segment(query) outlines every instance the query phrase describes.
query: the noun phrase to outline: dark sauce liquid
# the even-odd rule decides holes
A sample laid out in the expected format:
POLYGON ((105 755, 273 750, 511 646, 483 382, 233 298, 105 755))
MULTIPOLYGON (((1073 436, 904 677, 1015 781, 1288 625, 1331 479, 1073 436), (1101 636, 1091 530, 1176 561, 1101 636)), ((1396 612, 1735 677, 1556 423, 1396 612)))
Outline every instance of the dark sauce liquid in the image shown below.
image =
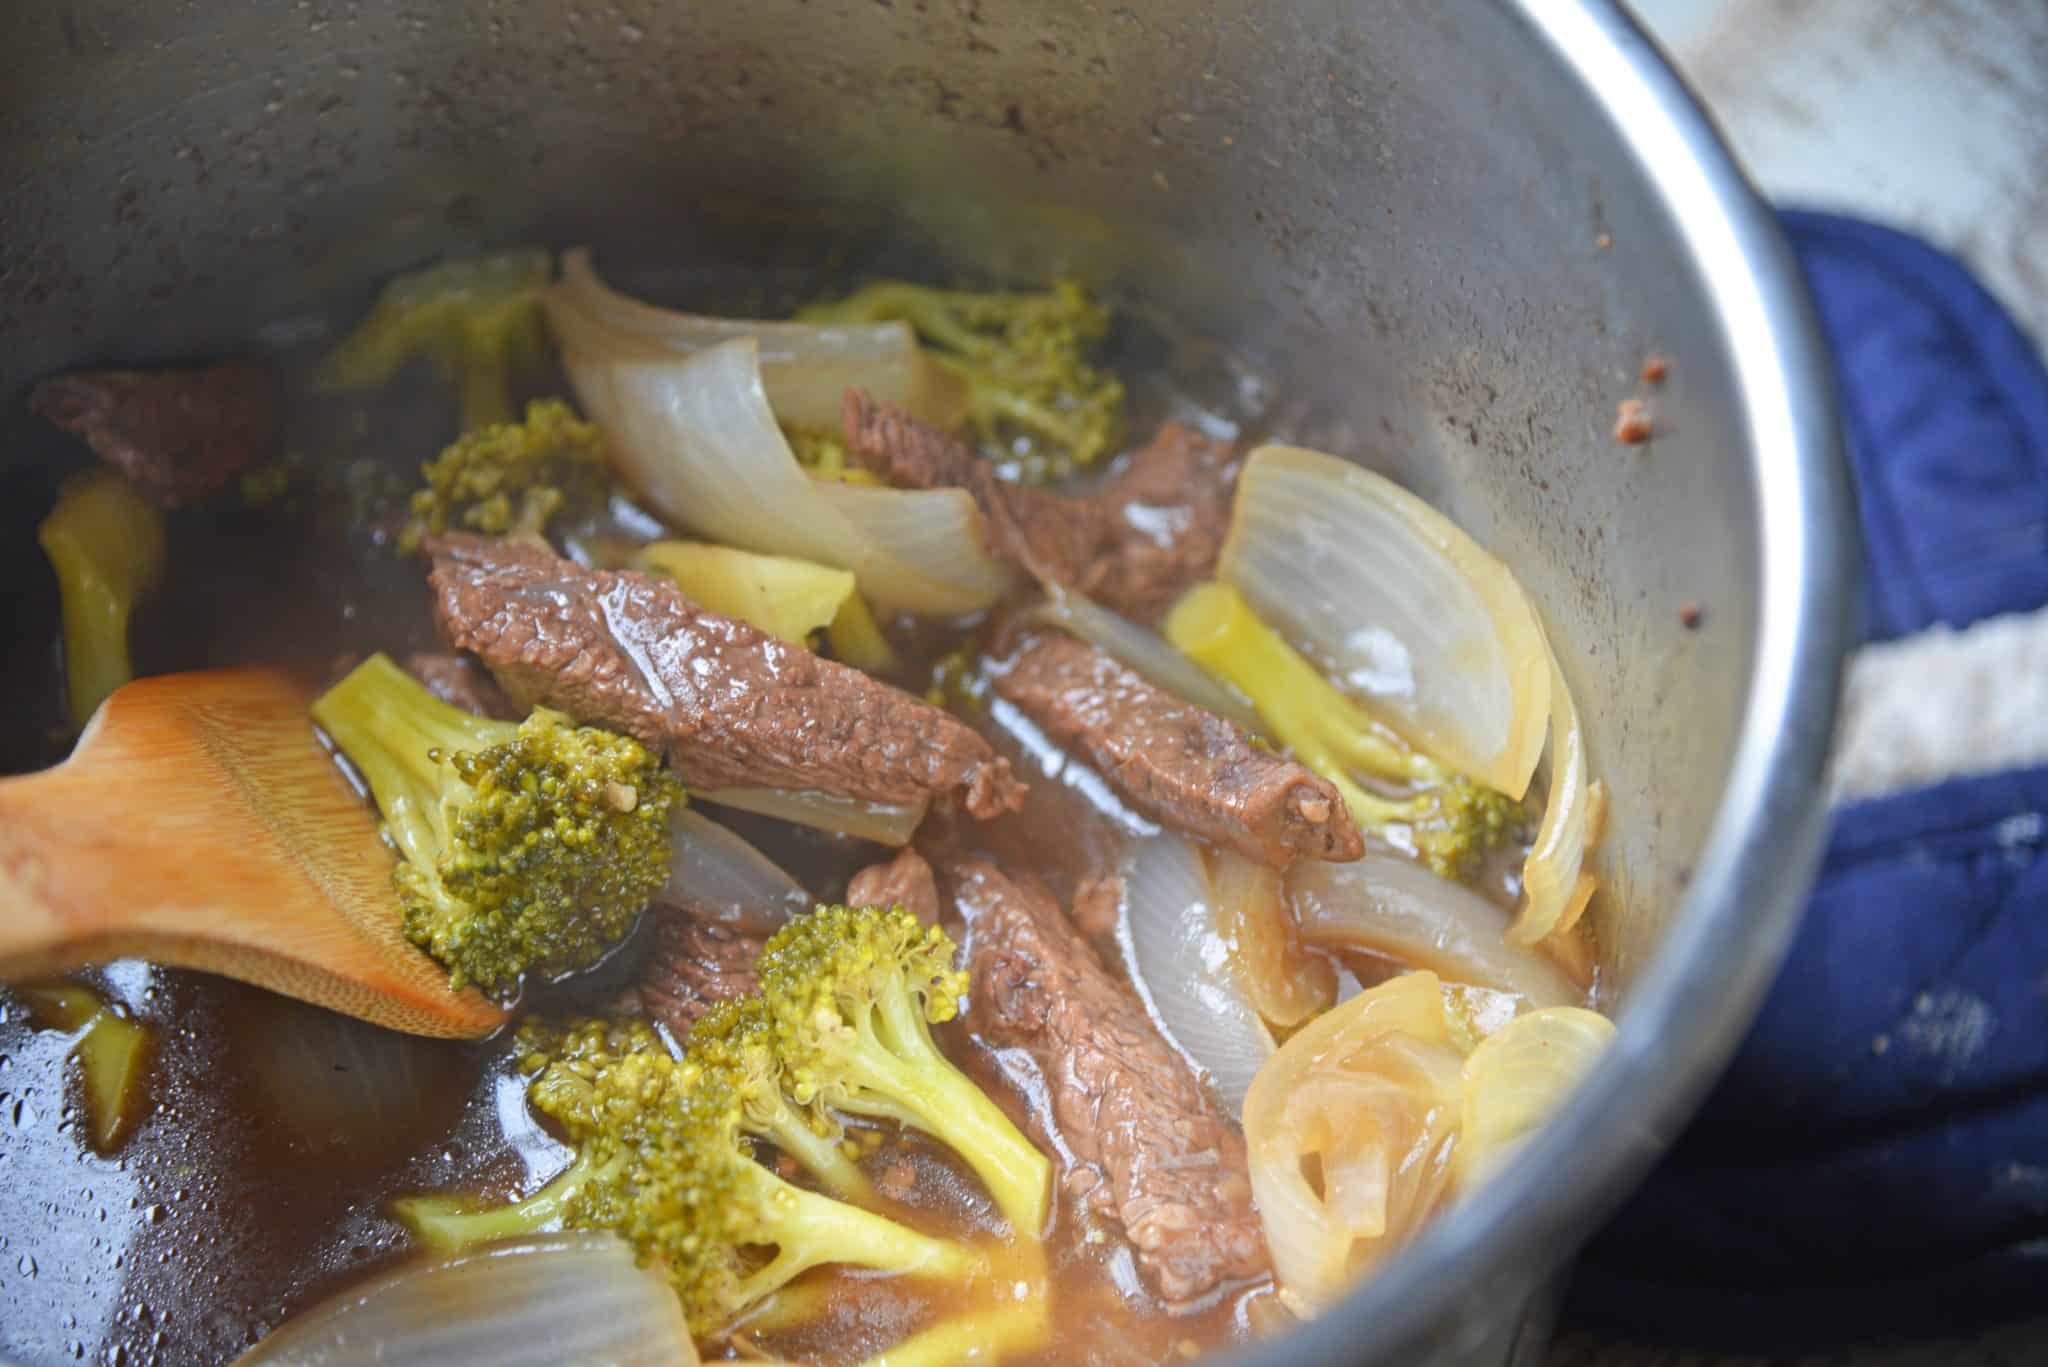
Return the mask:
MULTIPOLYGON (((0 989, 0 1361, 207 1364, 231 1360, 295 1313, 408 1256, 408 1236, 385 1212, 394 1195, 458 1189, 507 1198, 533 1189, 567 1162, 568 1152, 529 1117, 505 1039, 464 1045, 395 1035, 223 979, 125 962, 83 977, 157 1032, 146 1114, 119 1153, 102 1157, 87 1144, 65 1035, 34 1029, 22 1004, 0 989)), ((370 401, 294 393, 287 435, 296 481, 281 503, 251 509, 232 496, 170 517, 167 583, 137 615, 131 642, 139 675, 248 663, 288 664, 330 678, 353 656, 438 648, 419 563, 396 557, 390 542, 418 467, 452 436, 449 395, 414 375, 370 401)), ((1199 1308, 1169 1315, 1148 1297, 1122 1237, 1060 1201, 1048 1248, 1055 1337, 1027 1362, 1118 1364, 1175 1360, 1244 1337, 1270 1287, 1230 1287, 1199 1308)), ((64 473, 90 464, 75 445, 56 440, 0 475, 8 536, 0 560, 17 585, 0 696, 17 719, 0 744, 0 772, 32 770, 61 760, 71 740, 63 709, 54 584, 32 534, 64 473)), ((956 836, 1042 879, 1065 901, 1084 878, 1107 871, 1143 822, 1117 805, 1097 776, 1052 752, 998 706, 972 715, 1035 786, 1027 811, 956 836)), ((756 1350, 796 1360, 855 1361, 960 1308, 925 1288, 823 1269, 798 1284, 807 1318, 793 1327, 751 1326, 710 1356, 756 1350)), ((1263 391, 1210 348, 1183 348, 1153 330, 1124 325, 1111 361, 1132 378, 1131 434, 1141 436, 1169 415, 1229 436, 1257 426, 1263 391), (1210 409, 1183 396, 1217 395, 1210 409)), ((991 1240, 1000 1226, 979 1188, 951 1156, 918 1138, 887 1134, 862 1162, 877 1179, 911 1177, 895 1216, 934 1233, 991 1240)), ((860 842, 723 811, 719 814, 823 898, 839 899, 851 873, 888 852, 860 842)), ((601 1010, 631 983, 644 946, 631 941, 593 975, 529 996, 534 1010, 601 1010)), ((946 1026, 940 1042, 1029 1131, 1033 1101, 990 1052, 959 1026, 946 1026)), ((922 693, 933 661, 960 640, 970 624, 898 626, 903 686, 922 693)), ((634 530, 600 518, 584 529, 596 545, 634 530)), ((283 355, 288 371, 302 374, 318 343, 283 355)), ((320 339, 332 330, 295 324, 279 333, 320 339)))

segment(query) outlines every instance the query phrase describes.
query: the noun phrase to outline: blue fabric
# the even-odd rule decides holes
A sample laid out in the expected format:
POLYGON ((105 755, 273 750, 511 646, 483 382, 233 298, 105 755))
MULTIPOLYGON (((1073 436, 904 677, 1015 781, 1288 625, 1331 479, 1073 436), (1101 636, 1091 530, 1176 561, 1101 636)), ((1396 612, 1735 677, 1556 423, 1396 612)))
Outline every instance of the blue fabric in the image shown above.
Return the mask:
MULTIPOLYGON (((1694 1126, 1587 1253, 1574 1280, 1566 1321, 1655 1343, 1759 1351, 1958 1331, 2048 1309, 2048 768, 1977 776, 1840 810, 1819 882, 1786 964, 1753 1031, 1694 1126)), ((1921 242, 1877 225, 1791 212, 1784 217, 1835 355, 1868 550, 1866 628, 1874 639, 2048 605, 2048 377, 2032 344, 1960 265, 1921 242)), ((2048 703, 2048 679, 2013 680, 2048 703)))

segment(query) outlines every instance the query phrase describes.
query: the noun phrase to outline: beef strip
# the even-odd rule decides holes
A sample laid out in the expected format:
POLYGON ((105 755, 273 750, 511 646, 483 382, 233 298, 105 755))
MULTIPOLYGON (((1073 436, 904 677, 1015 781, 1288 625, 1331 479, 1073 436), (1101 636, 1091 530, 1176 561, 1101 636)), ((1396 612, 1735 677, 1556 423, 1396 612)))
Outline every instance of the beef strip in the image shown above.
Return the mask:
POLYGON ((1200 1299, 1226 1281, 1260 1276, 1269 1266, 1258 1217, 1253 1208, 1244 1141, 1183 1058, 1159 1035, 1137 997, 1106 970, 1048 894, 1034 884, 1009 878, 989 860, 965 857, 946 866, 955 906, 967 926, 971 994, 968 1025, 993 1045, 1021 1047, 1036 1063, 1050 1092, 1053 1117, 1078 1166, 1062 1176, 1065 1188, 1118 1221, 1135 1248, 1142 1273, 1162 1300, 1176 1307, 1200 1299))
POLYGON ((655 919, 652 947, 639 989, 640 1004, 647 1014, 665 1023, 678 1038, 685 1036, 697 1020, 722 1000, 752 995, 759 988, 755 964, 764 942, 732 929, 698 919, 679 909, 660 907, 649 912, 655 919))
POLYGON ((968 488, 985 517, 990 547, 1044 581, 1070 587, 1136 620, 1153 622, 1185 587, 1206 575, 1215 563, 1229 521, 1229 498, 1235 474, 1231 448, 1177 423, 1164 424, 1151 443, 1132 454, 1122 472, 1084 492, 1055 491, 1003 483, 991 465, 958 440, 859 390, 848 390, 842 415, 849 454, 893 484, 921 488, 952 486, 968 488))
POLYGON ((1363 839, 1339 793, 1330 783, 1298 763, 1258 746, 1237 724, 1178 698, 1098 649, 1059 632, 1008 632, 990 669, 993 690, 1032 718, 1054 741, 1072 747, 1092 763, 1136 810, 1158 821, 1280 869, 1299 856, 1347 862, 1363 855, 1363 839))
POLYGON ((445 640, 480 657, 508 693, 525 705, 544 703, 584 722, 620 730, 663 752, 686 785, 707 793, 734 787, 774 787, 901 805, 958 793, 968 813, 983 818, 1020 807, 1027 789, 981 737, 944 711, 850 668, 692 604, 672 581, 657 576, 583 568, 531 543, 454 534, 427 540, 436 613, 445 640))
POLYGON ((53 377, 36 385, 29 402, 33 410, 52 424, 85 440, 100 458, 117 469, 150 500, 168 509, 204 500, 223 488, 235 475, 274 456, 280 434, 280 402, 276 377, 269 366, 250 361, 231 361, 208 366, 154 371, 97 371, 53 377))
POLYGON ((845 901, 850 906, 902 907, 912 913, 925 926, 937 925, 939 917, 939 896, 932 867, 915 849, 906 846, 888 861, 858 871, 848 883, 845 901))
POLYGON ((405 662, 405 670, 442 701, 477 716, 500 720, 520 720, 524 715, 515 702, 501 689, 485 667, 473 657, 456 653, 415 652, 405 662))

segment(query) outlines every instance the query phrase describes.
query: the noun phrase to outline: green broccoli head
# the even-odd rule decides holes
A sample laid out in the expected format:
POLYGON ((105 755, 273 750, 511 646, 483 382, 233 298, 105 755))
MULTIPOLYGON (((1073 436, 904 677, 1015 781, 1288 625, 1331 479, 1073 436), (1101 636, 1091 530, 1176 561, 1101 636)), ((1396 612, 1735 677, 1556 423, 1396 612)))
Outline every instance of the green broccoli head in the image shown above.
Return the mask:
POLYGON ((401 858, 395 874, 405 934, 449 970, 454 987, 472 984, 501 999, 515 994, 526 975, 556 976, 592 965, 622 939, 669 873, 668 812, 685 794, 657 756, 629 737, 572 724, 566 716, 541 708, 519 724, 480 718, 442 702, 380 653, 365 661, 315 703, 311 714, 367 781, 401 858))
POLYGON ((488 1241, 555 1227, 606 1229, 619 1233, 668 1274, 695 1333, 714 1333, 810 1268, 830 1262, 967 1283, 982 1275, 985 1261, 968 1246, 922 1234, 841 1201, 791 1185, 754 1160, 748 1146, 743 1082, 729 1066, 671 1054, 655 1030, 639 1022, 585 1022, 569 1026, 530 1026, 520 1034, 521 1066, 533 1075, 528 1104, 556 1124, 577 1154, 567 1169, 531 1197, 493 1209, 476 1209, 454 1197, 417 1197, 399 1201, 394 1211, 430 1250, 446 1253, 488 1241))
POLYGON ((391 280, 364 321, 326 357, 314 379, 322 389, 357 390, 380 387, 417 358, 429 361, 443 380, 460 389, 462 431, 513 420, 512 392, 520 376, 538 370, 548 351, 538 298, 553 276, 552 256, 544 249, 520 249, 442 264, 391 280))
POLYGON ((1469 877, 1478 861, 1489 851, 1522 834, 1528 827, 1529 815, 1521 803, 1462 775, 1440 771, 1402 805, 1418 853, 1438 876, 1458 880, 1469 877))
POLYGON ((1465 878, 1485 853, 1527 827, 1527 814, 1516 800, 1443 768, 1365 711, 1255 614, 1234 587, 1213 581, 1193 587, 1170 612, 1162 628, 1170 644, 1252 701, 1262 722, 1295 758, 1333 784, 1360 825, 1411 847, 1439 876, 1465 878))
POLYGON ((1020 1239, 1036 1239, 1042 1231, 1048 1204, 1049 1162, 988 1097, 937 1049, 927 1025, 954 1018, 967 987, 966 974, 953 968, 957 948, 941 929, 924 927, 903 908, 822 906, 785 926, 768 941, 759 960, 762 998, 786 1088, 799 1104, 819 1102, 850 1113, 916 1126, 949 1146, 977 1172, 1020 1239))
POLYGON ((803 1166, 823 1187, 841 1199, 869 1203, 873 1196, 872 1186, 843 1151, 844 1129, 837 1116, 821 1104, 798 1106, 785 1091, 772 1028, 761 998, 749 997, 724 1001, 701 1017, 691 1029, 687 1044, 689 1056, 706 1070, 729 1078, 742 1107, 742 1126, 748 1134, 768 1142, 803 1166))
POLYGON ((425 537, 456 526, 492 535, 540 534, 563 505, 597 506, 609 489, 602 431, 578 417, 559 399, 531 401, 523 421, 491 424, 468 431, 422 468, 424 486, 411 495, 408 518, 399 535, 400 551, 416 553, 425 537))
POLYGON ((1107 333, 1111 316, 1079 283, 1063 279, 1044 292, 986 293, 941 290, 888 280, 872 283, 845 299, 804 310, 800 319, 822 322, 907 321, 930 350, 931 358, 965 384, 967 418, 977 441, 1025 482, 1041 482, 1089 465, 1115 450, 1122 435, 1124 387, 1117 375, 1092 365, 1086 357, 1107 333))

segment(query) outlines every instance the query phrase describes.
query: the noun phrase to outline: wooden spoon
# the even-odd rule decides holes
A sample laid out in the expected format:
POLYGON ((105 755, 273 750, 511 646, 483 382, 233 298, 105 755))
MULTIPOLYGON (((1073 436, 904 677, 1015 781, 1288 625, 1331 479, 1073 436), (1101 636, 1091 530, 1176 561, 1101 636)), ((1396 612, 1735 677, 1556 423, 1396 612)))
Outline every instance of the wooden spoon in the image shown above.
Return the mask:
POLYGON ((502 1025, 507 1012, 474 990, 450 991, 446 971, 403 937, 391 878, 396 857, 380 837, 373 807, 353 788, 318 739, 306 712, 313 693, 277 671, 238 669, 153 677, 125 685, 98 710, 67 761, 42 773, 0 781, 0 979, 22 980, 128 956, 218 973, 399 1031, 441 1037, 480 1037, 502 1025))

